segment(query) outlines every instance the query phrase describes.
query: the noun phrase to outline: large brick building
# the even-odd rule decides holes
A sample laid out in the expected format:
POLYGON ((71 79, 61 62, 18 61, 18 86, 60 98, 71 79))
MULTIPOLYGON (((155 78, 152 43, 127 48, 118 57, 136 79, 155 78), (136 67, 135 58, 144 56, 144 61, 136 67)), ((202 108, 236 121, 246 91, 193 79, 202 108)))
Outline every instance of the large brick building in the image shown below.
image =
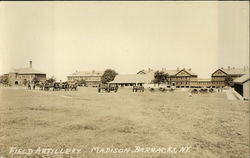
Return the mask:
POLYGON ((85 81, 87 86, 90 86, 94 87, 98 86, 101 82, 101 76, 102 76, 104 72, 102 71, 97 71, 93 70, 91 71, 75 71, 77 72, 70 74, 72 75, 67 76, 67 80, 70 81, 79 81, 83 80, 85 81))
POLYGON ((8 76, 10 86, 11 85, 23 85, 28 82, 32 82, 35 78, 40 81, 45 81, 46 79, 46 73, 44 73, 32 68, 32 61, 29 62, 29 67, 25 68, 22 68, 14 69, 6 75, 8 76))

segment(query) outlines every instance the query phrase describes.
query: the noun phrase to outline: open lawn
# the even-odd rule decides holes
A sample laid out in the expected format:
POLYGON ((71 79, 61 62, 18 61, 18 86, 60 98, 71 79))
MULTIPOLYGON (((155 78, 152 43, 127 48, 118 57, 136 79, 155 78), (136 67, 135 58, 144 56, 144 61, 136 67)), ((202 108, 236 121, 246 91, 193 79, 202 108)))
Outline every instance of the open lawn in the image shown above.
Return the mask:
MULTIPOLYGON (((221 158, 244 158, 249 157, 249 102, 236 100, 227 100, 225 93, 199 94, 189 97, 188 93, 183 91, 168 92, 164 93, 160 92, 155 92, 133 93, 131 89, 119 89, 117 93, 97 93, 97 89, 93 88, 81 88, 77 91, 73 91, 47 92, 36 90, 35 91, 23 89, 0 88, 0 157, 23 158, 29 156, 23 155, 8 155, 9 147, 19 147, 24 149, 41 147, 46 148, 82 148, 80 155, 53 155, 48 157, 68 157, 97 158, 101 157, 110 158, 130 158, 134 157, 143 158, 187 157, 194 158, 221 158), (105 148, 112 147, 119 148, 134 148, 135 146, 146 147, 155 147, 159 148, 172 146, 178 148, 185 146, 191 146, 190 152, 186 153, 167 154, 161 153, 101 153, 91 152, 92 147, 101 147, 105 148)), ((30 155, 30 157, 40 157, 36 155, 30 155)))

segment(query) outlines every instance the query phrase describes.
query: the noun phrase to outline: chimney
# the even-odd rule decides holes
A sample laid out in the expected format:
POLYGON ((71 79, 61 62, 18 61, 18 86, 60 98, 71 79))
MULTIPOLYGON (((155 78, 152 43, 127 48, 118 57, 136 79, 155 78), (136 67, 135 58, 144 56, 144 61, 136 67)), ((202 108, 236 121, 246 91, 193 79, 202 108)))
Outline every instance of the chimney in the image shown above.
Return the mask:
POLYGON ((32 68, 32 61, 29 61, 29 68, 32 68))
POLYGON ((177 67, 177 71, 179 71, 179 67, 177 67))
POLYGON ((189 68, 188 71, 191 71, 191 68, 189 68))
POLYGON ((228 66, 228 70, 230 70, 230 66, 228 66))

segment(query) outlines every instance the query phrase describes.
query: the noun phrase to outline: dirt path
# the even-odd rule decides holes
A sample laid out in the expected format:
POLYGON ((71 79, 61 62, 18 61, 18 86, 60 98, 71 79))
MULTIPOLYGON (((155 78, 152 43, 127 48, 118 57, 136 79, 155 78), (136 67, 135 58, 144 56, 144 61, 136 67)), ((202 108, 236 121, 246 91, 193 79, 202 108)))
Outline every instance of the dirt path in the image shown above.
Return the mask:
POLYGON ((227 96, 228 100, 237 100, 237 99, 233 94, 231 90, 223 90, 223 92, 225 92, 227 96))

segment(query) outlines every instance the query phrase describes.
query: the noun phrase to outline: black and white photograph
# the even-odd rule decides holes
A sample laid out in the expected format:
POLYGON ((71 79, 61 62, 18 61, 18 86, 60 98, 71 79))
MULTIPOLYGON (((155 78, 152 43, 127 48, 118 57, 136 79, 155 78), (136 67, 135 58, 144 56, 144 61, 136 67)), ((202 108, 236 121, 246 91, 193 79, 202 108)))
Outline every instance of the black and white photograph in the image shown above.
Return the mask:
POLYGON ((246 158, 250 158, 249 137, 249 18, 249 1, 243 1, 0 1, 0 158, 246 158))

